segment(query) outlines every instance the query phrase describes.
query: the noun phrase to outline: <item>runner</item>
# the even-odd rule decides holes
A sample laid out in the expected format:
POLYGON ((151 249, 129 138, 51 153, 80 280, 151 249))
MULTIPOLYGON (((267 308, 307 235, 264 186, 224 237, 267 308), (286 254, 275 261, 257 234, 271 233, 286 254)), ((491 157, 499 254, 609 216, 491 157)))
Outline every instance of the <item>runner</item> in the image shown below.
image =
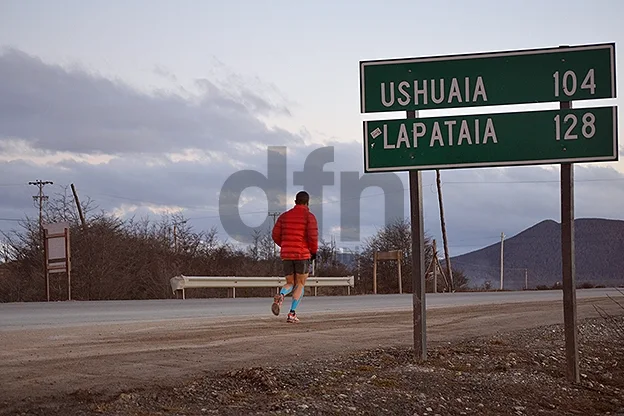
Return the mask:
POLYGON ((280 248, 280 254, 283 264, 286 283, 281 289, 279 294, 275 295, 272 307, 272 313, 278 316, 283 302, 286 295, 292 292, 292 303, 287 319, 288 324, 300 322, 296 314, 296 310, 304 294, 305 284, 309 274, 310 263, 315 260, 318 247, 318 226, 316 218, 309 210, 309 193, 302 191, 296 194, 294 207, 279 216, 272 231, 272 237, 274 241, 280 248))

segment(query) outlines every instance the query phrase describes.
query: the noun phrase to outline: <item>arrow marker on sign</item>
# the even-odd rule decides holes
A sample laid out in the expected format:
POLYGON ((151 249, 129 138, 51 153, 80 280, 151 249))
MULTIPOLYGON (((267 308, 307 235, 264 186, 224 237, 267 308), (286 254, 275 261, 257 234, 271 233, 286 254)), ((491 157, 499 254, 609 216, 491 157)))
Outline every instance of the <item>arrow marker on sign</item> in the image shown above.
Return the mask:
POLYGON ((377 128, 370 133, 373 139, 375 139, 382 133, 380 128, 377 128))

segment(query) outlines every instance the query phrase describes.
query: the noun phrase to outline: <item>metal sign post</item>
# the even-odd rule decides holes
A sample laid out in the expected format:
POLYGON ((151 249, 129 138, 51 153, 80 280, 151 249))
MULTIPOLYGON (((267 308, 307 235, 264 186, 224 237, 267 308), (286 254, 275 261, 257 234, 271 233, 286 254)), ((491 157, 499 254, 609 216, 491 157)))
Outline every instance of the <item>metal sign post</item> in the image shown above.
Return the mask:
MULTIPOLYGON (((566 373, 569 381, 580 382, 578 345, 577 338, 577 323, 576 300, 574 227, 574 165, 570 163, 562 163, 560 168, 561 206, 561 234, 562 270, 565 344, 566 354, 566 373)), ((562 102, 559 106, 563 109, 568 109, 572 107, 572 102, 562 102)))
MULTIPOLYGON (((418 361, 426 361, 427 357, 426 326, 426 301, 425 274, 426 268, 425 261, 423 197, 422 188, 422 172, 419 170, 411 170, 409 173, 409 183, 411 216, 412 252, 413 321, 414 327, 414 358, 418 361)), ((416 111, 407 111, 407 118, 417 118, 416 111)))

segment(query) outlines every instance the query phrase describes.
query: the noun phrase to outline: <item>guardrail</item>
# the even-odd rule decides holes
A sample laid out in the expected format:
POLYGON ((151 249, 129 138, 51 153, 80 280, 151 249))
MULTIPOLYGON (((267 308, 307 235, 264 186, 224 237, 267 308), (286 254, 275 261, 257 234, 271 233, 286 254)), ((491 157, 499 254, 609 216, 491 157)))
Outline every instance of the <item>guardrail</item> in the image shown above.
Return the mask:
MULTIPOLYGON (((278 291, 286 282, 285 277, 257 277, 223 276, 190 276, 180 275, 170 279, 170 283, 172 288, 173 293, 177 295, 178 290, 182 290, 182 298, 185 299, 185 290, 189 288, 232 288, 233 298, 236 298, 236 288, 248 288, 275 287, 278 291)), ((309 276, 305 285, 314 288, 314 296, 316 296, 318 287, 347 287, 350 296, 350 290, 354 285, 354 276, 324 277, 309 276)))

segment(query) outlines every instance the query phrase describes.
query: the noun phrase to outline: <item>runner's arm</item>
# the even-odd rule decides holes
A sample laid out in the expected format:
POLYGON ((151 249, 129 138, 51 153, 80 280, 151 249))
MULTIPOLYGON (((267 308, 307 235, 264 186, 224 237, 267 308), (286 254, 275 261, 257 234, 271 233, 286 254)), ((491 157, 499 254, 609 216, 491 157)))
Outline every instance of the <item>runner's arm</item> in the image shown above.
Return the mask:
POLYGON ((308 248, 311 254, 316 254, 318 250, 318 224, 316 219, 314 215, 310 213, 308 224, 307 234, 308 236, 308 248))
POLYGON ((282 225, 281 216, 278 218, 272 231, 272 238, 275 243, 279 246, 281 247, 282 239, 282 225))

